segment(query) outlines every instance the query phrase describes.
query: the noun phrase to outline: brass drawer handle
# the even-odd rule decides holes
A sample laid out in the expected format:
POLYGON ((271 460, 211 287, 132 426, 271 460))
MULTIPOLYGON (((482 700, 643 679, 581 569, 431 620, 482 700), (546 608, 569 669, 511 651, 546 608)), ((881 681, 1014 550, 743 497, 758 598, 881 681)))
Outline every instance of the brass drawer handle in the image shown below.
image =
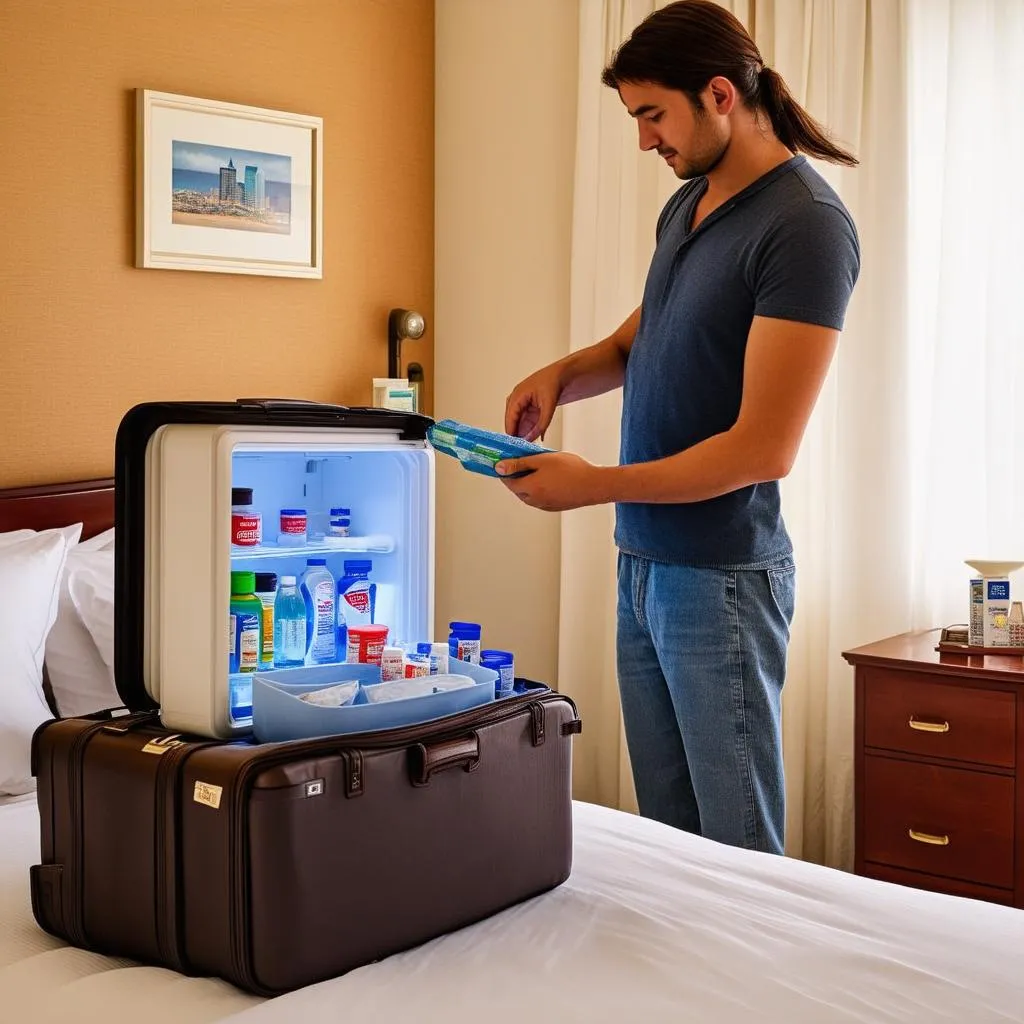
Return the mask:
POLYGON ((941 846, 948 846, 950 841, 948 835, 934 835, 917 831, 913 829, 908 829, 908 834, 911 839, 918 842, 930 845, 941 846))
POLYGON ((944 733, 949 732, 950 728, 948 721, 940 722, 931 722, 918 720, 911 716, 908 722, 910 728, 919 731, 934 733, 944 733))

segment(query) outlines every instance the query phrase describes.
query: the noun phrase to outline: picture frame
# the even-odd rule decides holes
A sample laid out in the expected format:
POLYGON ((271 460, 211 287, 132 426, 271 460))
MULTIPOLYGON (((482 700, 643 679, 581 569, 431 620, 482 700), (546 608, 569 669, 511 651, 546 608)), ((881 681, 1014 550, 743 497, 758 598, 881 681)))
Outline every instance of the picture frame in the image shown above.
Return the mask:
POLYGON ((136 89, 136 267, 322 279, 322 179, 323 121, 320 117, 144 89, 136 89))

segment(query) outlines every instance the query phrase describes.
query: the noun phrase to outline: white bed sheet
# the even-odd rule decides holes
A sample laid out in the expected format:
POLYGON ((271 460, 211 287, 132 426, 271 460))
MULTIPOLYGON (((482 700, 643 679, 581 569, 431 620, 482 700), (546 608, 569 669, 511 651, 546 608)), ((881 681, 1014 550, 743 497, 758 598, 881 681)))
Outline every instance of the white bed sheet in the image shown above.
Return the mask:
POLYGON ((549 1021, 807 1024, 912 1022, 978 1024, 1024 1020, 1024 973, 1017 964, 1024 945, 1024 912, 865 880, 801 862, 727 848, 638 818, 586 804, 575 804, 575 860, 572 878, 557 890, 469 928, 344 976, 274 1000, 260 1001, 216 980, 194 979, 72 950, 37 930, 28 904, 27 870, 38 854, 35 805, 23 802, 0 809, 0 1017, 5 1021, 133 1022, 191 1024, 230 1018, 234 1024, 338 1024, 416 1020, 418 1024, 549 1021))

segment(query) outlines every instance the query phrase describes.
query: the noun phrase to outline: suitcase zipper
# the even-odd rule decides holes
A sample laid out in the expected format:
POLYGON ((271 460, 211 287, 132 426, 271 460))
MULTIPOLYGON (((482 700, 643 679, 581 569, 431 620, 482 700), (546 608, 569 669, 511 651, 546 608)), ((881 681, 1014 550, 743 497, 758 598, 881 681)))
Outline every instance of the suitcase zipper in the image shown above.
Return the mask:
MULTIPOLYGON (((427 737, 440 742, 459 734, 469 725, 480 729, 515 717, 529 708, 534 731, 538 717, 534 706, 556 701, 565 701, 572 707, 574 716, 579 719, 575 701, 563 694, 550 690, 540 694, 526 693, 504 700, 500 706, 482 714, 480 708, 469 709, 450 718, 443 733, 434 735, 439 723, 435 721, 370 733, 359 733, 277 744, 274 755, 255 755, 240 765, 231 795, 231 822, 229 828, 229 863, 237 866, 230 909, 232 957, 237 975, 250 990, 270 996, 276 994, 262 987, 253 976, 247 951, 248 925, 247 884, 249 869, 246 844, 242 840, 246 824, 247 804, 245 798, 248 781, 257 772, 305 755, 344 753, 347 749, 374 750, 404 747, 427 737)), ((537 746, 537 734, 535 730, 533 744, 537 746)))

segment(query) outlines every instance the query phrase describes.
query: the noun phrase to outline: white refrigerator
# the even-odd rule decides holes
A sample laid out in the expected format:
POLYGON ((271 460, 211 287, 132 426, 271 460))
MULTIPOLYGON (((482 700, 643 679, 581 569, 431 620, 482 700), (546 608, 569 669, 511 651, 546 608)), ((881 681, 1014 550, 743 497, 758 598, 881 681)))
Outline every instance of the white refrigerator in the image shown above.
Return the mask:
MULTIPOLYGON (((336 584, 353 562, 373 585, 373 624, 388 627, 388 645, 448 640, 433 637, 435 460, 427 435, 432 420, 415 414, 331 406, 287 400, 253 399, 222 403, 149 403, 130 409, 120 424, 116 441, 115 677, 128 707, 158 710, 164 728, 223 740, 247 735, 252 728, 251 672, 239 672, 232 608, 232 574, 252 572, 264 580, 294 577, 300 584, 312 561, 322 560, 336 584), (305 535, 295 534, 304 514, 305 535)), ((335 662, 345 663, 348 651, 337 649, 335 662)))

